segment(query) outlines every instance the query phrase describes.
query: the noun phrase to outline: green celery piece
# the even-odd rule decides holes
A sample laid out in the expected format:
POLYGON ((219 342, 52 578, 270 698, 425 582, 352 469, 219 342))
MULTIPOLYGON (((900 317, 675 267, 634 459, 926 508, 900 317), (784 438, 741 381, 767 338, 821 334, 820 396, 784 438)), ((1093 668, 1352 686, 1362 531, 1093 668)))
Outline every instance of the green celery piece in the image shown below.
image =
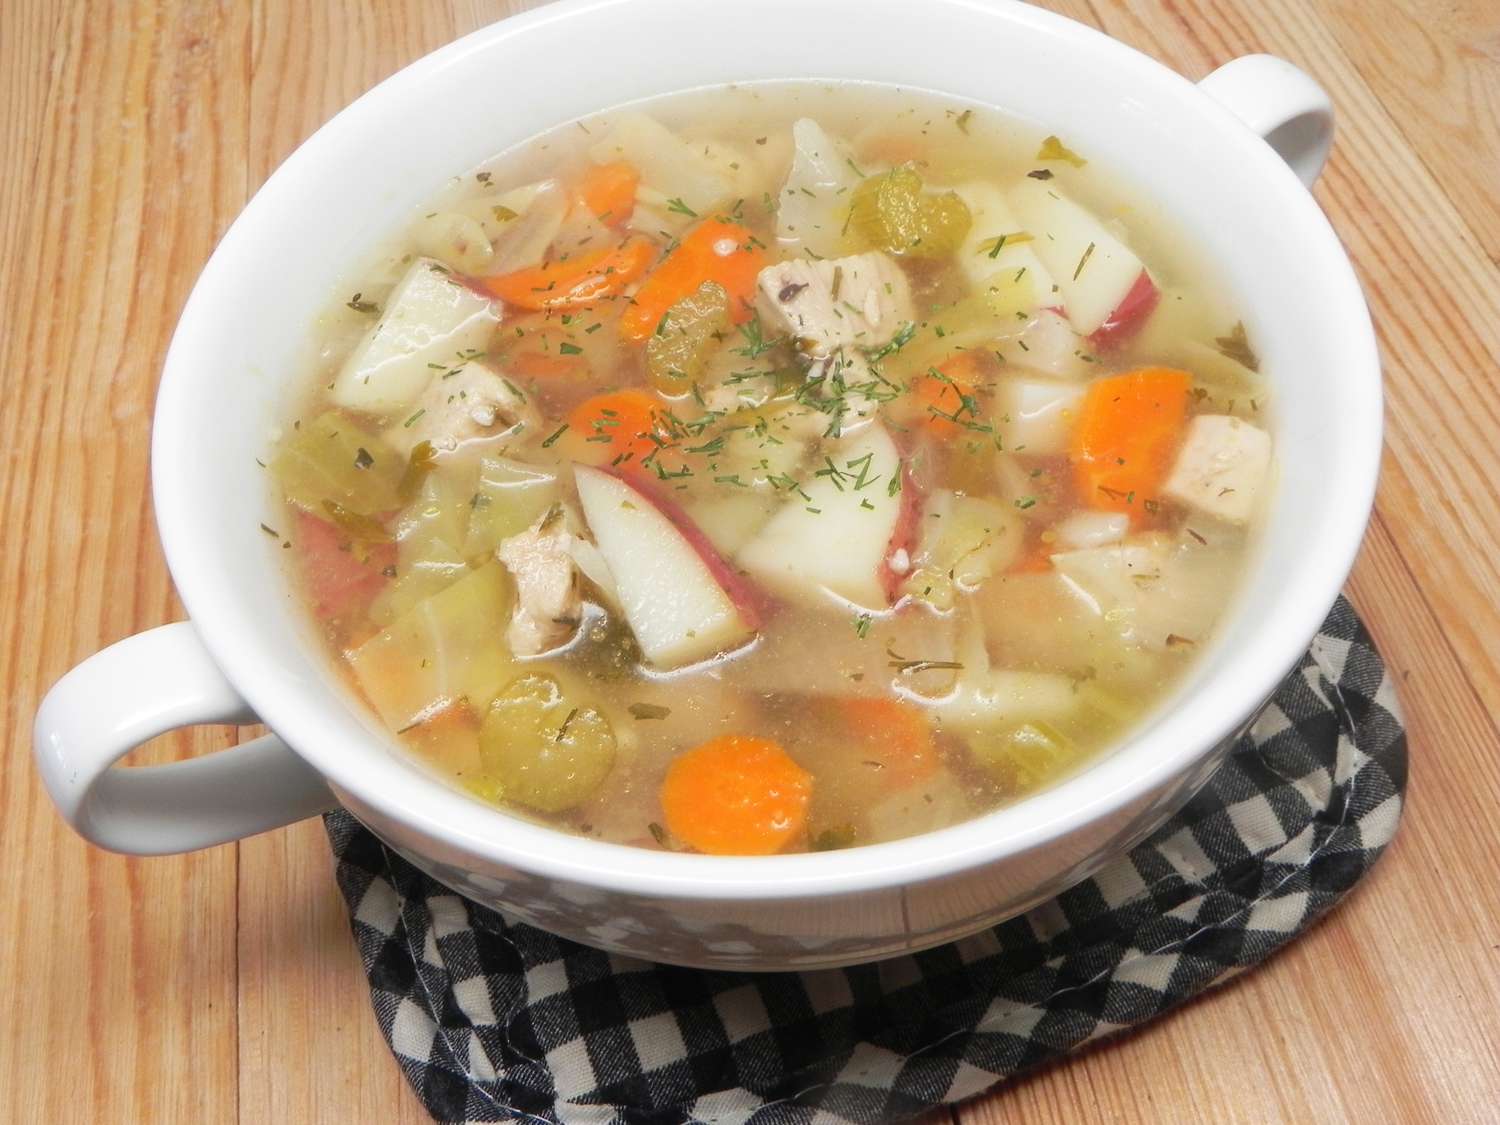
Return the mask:
POLYGON ((506 686, 492 701, 481 726, 479 747, 486 778, 496 783, 506 799, 547 814, 563 811, 585 801, 611 772, 616 756, 616 739, 608 719, 587 697, 564 688, 555 677, 531 672, 506 686))
POLYGON ((1014 794, 1024 794, 1040 787, 1063 773, 1077 759, 1077 746, 1049 723, 1037 721, 1010 725, 1002 729, 979 732, 969 738, 969 748, 977 763, 993 775, 1003 785, 1014 794))
POLYGON ((337 411, 328 411, 310 422, 304 422, 286 437, 271 462, 270 469, 288 501, 325 519, 325 502, 330 501, 351 512, 374 516, 400 507, 398 486, 405 469, 404 459, 377 434, 337 411))
POLYGON ((527 528, 558 499, 559 489, 555 472, 504 458, 485 458, 481 463, 478 482, 469 500, 468 526, 462 549, 463 555, 469 559, 489 558, 504 539, 527 528))
POLYGON ((515 670, 515 662, 503 642, 511 601, 509 582, 502 566, 493 560, 419 603, 378 634, 350 652, 348 658, 360 686, 386 724, 397 732, 459 698, 466 698, 476 711, 484 708, 515 670))

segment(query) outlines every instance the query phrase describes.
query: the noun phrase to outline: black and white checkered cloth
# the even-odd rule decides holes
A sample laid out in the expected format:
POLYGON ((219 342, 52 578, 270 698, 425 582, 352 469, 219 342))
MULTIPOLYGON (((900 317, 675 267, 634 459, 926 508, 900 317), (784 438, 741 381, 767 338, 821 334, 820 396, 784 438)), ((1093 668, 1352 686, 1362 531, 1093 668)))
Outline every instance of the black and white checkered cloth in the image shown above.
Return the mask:
POLYGON ((381 1029, 421 1101, 438 1120, 586 1123, 865 1123, 897 1120, 974 1095, 1088 1042, 1143 1023, 1265 959, 1337 902, 1374 863, 1397 829, 1406 777, 1406 739, 1391 679, 1349 603, 1338 601, 1311 650, 1262 718, 1200 794, 1145 844, 1045 905, 974 937, 928 952, 849 969, 768 975, 688 970, 615 957, 560 939, 467 901, 418 872, 342 811, 328 816, 327 826, 381 1029))

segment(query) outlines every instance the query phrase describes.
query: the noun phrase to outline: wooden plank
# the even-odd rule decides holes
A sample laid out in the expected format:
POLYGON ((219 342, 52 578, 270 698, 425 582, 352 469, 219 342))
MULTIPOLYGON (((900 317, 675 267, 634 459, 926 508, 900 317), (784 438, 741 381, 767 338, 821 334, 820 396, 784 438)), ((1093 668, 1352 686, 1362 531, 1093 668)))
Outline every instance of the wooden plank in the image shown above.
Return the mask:
MULTIPOLYGON (((0 1119, 10 1121, 201 1121, 236 1114, 234 849, 221 848, 178 859, 130 861, 87 847, 61 824, 30 767, 30 720, 41 693, 62 671, 104 644, 178 615, 148 517, 146 469, 150 405, 168 331, 200 263, 243 200, 243 48, 248 28, 237 6, 166 1, 156 4, 58 4, 7 12, 0 42, 7 95, 0 205, 7 250, 0 258, 0 364, 7 392, 0 412, 0 509, 6 529, 0 554, 0 696, 6 704, 0 904, 10 932, 0 947, 0 998, 17 1023, 0 1040, 0 1119)), ((223 746, 224 734, 204 731, 163 740, 141 758, 163 760, 223 746)))
POLYGON ((1475 2, 1444 4, 1426 0, 1384 0, 1378 20, 1370 19, 1370 6, 1360 0, 1332 0, 1317 7, 1342 48, 1398 128, 1402 138, 1420 158, 1492 260, 1500 263, 1500 208, 1496 204, 1496 185, 1500 183, 1500 4, 1475 2))

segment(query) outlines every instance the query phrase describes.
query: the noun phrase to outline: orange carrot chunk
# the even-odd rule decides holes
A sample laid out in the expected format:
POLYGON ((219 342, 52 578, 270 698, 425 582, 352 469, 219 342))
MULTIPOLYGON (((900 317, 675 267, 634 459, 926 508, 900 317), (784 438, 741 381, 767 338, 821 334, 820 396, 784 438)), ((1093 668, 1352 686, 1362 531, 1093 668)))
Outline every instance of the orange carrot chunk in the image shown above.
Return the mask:
POLYGON ((639 182, 639 173, 635 166, 625 160, 601 164, 593 164, 584 172, 576 188, 577 199, 599 219, 612 226, 621 226, 631 217, 635 203, 636 190, 639 182))
POLYGON ((1084 502, 1098 509, 1129 513, 1134 523, 1145 519, 1148 501, 1154 501, 1183 433, 1192 378, 1187 372, 1152 366, 1095 381, 1089 388, 1081 406, 1070 449, 1078 492, 1084 502))
POLYGON ((680 242, 647 277, 620 318, 621 337, 639 343, 654 334, 667 311, 680 300, 692 294, 706 281, 714 281, 728 292, 732 319, 739 324, 750 317, 757 274, 765 263, 766 254, 747 227, 722 219, 707 219, 686 233, 680 242))
POLYGON ((512 306, 533 310, 587 306, 616 296, 645 273, 656 255, 652 244, 646 239, 632 237, 618 246, 553 261, 507 274, 479 279, 486 290, 512 306))
POLYGON ((652 452, 658 450, 666 439, 666 424, 661 413, 661 403, 653 394, 637 389, 628 389, 594 396, 581 403, 569 414, 562 439, 564 452, 575 462, 591 465, 637 465, 652 452))
POLYGON ((814 778, 792 760, 776 741, 744 736, 723 736, 676 757, 669 768, 660 793, 666 827, 675 838, 701 852, 718 855, 766 855, 778 852, 804 831, 814 778))
POLYGON ((918 423, 931 434, 941 437, 953 437, 964 431, 963 422, 977 423, 977 406, 974 395, 981 376, 975 355, 968 352, 959 352, 948 358, 934 369, 916 376, 912 381, 911 387, 921 411, 918 423))
POLYGON ((865 748, 861 751, 880 764, 882 775, 895 789, 929 778, 938 766, 938 754, 930 726, 920 707, 894 699, 881 698, 852 698, 839 701, 844 723, 865 748))

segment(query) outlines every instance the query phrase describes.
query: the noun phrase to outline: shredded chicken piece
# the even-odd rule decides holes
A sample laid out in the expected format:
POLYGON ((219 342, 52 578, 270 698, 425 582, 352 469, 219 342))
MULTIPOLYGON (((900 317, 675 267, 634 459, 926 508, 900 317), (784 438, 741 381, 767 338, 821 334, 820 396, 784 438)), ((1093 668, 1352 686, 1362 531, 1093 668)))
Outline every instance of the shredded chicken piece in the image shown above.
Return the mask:
POLYGON ((507 631, 507 643, 516 656, 533 656, 555 649, 572 637, 582 621, 582 601, 578 586, 576 567, 571 551, 574 539, 568 528, 563 508, 554 506, 530 528, 504 540, 496 550, 496 558, 514 575, 517 591, 516 607, 507 631))
POLYGON ((778 329, 795 337, 801 350, 818 359, 844 347, 876 348, 888 342, 914 314, 909 285, 901 268, 884 253, 872 252, 835 259, 816 260, 792 259, 766 267, 758 274, 759 308, 778 329))

